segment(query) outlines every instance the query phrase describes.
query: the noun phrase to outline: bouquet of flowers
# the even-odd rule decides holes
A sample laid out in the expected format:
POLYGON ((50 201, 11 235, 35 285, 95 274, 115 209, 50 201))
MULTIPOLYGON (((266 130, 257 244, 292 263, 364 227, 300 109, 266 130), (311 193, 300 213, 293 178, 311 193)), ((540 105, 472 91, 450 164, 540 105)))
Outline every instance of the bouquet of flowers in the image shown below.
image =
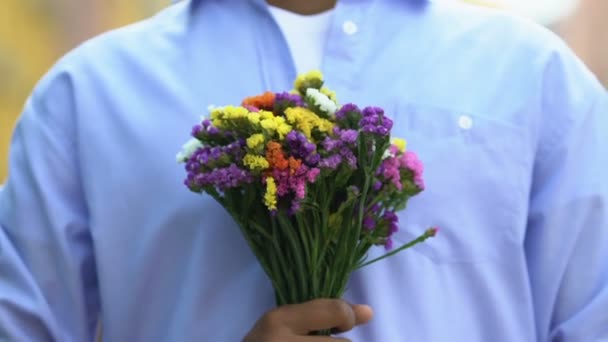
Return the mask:
POLYGON ((338 298, 342 296, 352 272, 426 240, 437 233, 437 228, 429 228, 413 241, 394 249, 392 236, 399 229, 397 212, 404 209, 409 199, 424 190, 423 165, 414 152, 408 151, 404 140, 389 137, 393 123, 378 107, 359 108, 353 104, 338 106, 335 93, 325 88, 322 73, 315 71, 298 77, 292 93, 268 93, 244 99, 241 105, 210 109, 210 116, 193 127, 191 139, 177 156, 178 161, 184 163, 187 174, 185 184, 192 192, 209 194, 225 208, 238 225, 245 239, 273 284, 277 305, 298 303, 318 298, 338 298), (384 246, 388 252, 373 260, 367 260, 368 251, 374 246, 384 246))

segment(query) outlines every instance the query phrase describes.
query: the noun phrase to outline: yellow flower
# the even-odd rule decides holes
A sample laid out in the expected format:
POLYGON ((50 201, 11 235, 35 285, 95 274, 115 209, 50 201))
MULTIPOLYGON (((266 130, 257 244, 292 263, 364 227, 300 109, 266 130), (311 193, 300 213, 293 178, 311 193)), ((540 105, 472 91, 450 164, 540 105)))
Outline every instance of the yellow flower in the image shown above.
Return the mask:
POLYGON ((226 119, 230 120, 234 120, 243 118, 247 117, 247 116, 249 112, 246 108, 242 107, 232 106, 227 106, 225 107, 224 108, 224 115, 226 119))
POLYGON ((318 70, 314 70, 307 73, 298 75, 294 83, 294 87, 301 95, 305 94, 306 88, 317 88, 317 89, 321 87, 323 83, 323 74, 318 70))
POLYGON ((212 125, 218 128, 224 128, 224 120, 223 120, 219 118, 216 118, 212 119, 212 125))
POLYGON ((333 129, 334 125, 331 121, 321 118, 316 114, 308 109, 300 107, 294 107, 286 109, 285 114, 288 122, 299 130, 310 140, 312 140, 311 134, 313 129, 317 129, 322 132, 327 133, 333 129))
POLYGON ((249 137, 246 142, 248 147, 251 149, 254 149, 263 144, 264 144, 265 140, 264 135, 259 133, 258 134, 254 134, 249 137))
POLYGON ((334 127, 334 124, 331 122, 325 119, 320 119, 318 123, 318 127, 316 128, 320 129, 318 130, 324 133, 328 133, 332 131, 334 127))
POLYGON ((393 138, 391 142, 394 145, 398 147, 398 148, 401 152, 405 152, 407 144, 406 140, 398 138, 393 138))
POLYGON ((246 154, 244 158, 243 159, 243 164, 248 167, 249 167, 250 170, 259 170, 261 171, 266 169, 270 167, 269 163, 268 162, 265 158, 265 157, 253 155, 251 154, 246 154))
POLYGON ((278 127, 278 126, 277 122, 273 119, 265 119, 261 121, 260 124, 265 130, 274 132, 278 127))
POLYGON ((248 115, 248 119, 250 123, 254 125, 258 125, 260 121, 260 114, 256 112, 250 112, 248 115))
POLYGON ((224 116, 221 110, 222 109, 213 109, 215 110, 211 111, 210 117, 212 120, 219 119, 224 116))
POLYGON ((268 177, 266 180, 266 192, 264 197, 265 205, 271 210, 276 210, 277 208, 277 199, 276 192, 277 190, 275 181, 273 177, 268 177))
POLYGON ((286 123, 282 123, 280 124, 279 124, 276 131, 279 135, 279 139, 282 140, 283 140, 288 133, 292 131, 292 126, 286 123))
POLYGON ((262 120, 273 119, 275 117, 273 113, 269 111, 268 111, 263 110, 259 112, 260 114, 260 119, 262 120))
POLYGON ((320 90, 321 93, 325 95, 331 100, 336 103, 337 103, 337 96, 335 91, 333 91, 326 87, 322 87, 320 90))

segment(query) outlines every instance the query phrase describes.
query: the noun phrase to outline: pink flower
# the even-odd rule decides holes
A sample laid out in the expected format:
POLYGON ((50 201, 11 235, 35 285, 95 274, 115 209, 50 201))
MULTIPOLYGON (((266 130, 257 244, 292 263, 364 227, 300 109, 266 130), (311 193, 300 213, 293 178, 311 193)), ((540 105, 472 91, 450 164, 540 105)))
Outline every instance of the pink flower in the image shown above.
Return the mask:
POLYGON ((399 166, 400 166, 400 161, 396 158, 392 157, 384 160, 381 167, 383 177, 393 183, 398 190, 402 190, 401 178, 399 166))
POLYGON ((320 173, 320 169, 318 168, 313 168, 309 170, 306 175, 307 180, 309 183, 313 183, 317 180, 316 179, 320 173))
POLYGON ((295 190, 295 194, 297 199, 302 199, 305 197, 305 193, 306 185, 304 181, 305 180, 299 179, 296 181, 295 190))
POLYGON ((391 145, 389 148, 389 152, 393 155, 395 156, 399 154, 400 150, 399 149, 396 145, 391 145))
POLYGON ((259 109, 258 108, 251 105, 244 105, 243 107, 247 109, 248 111, 253 112, 259 112, 259 109))
POLYGON ((408 169, 413 172, 414 178, 414 182, 419 188, 424 189, 425 187, 424 181, 422 176, 424 168, 423 163, 420 161, 415 153, 410 151, 406 151, 400 159, 400 166, 408 169))

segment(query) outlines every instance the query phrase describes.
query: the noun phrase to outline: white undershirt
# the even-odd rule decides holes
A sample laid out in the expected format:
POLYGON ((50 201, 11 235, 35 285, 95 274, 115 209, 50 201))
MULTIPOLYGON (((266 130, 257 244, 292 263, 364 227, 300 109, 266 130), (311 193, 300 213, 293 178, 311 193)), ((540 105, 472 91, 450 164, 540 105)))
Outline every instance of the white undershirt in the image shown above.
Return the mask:
POLYGON ((269 6, 270 11, 282 31, 287 42, 298 74, 313 70, 317 70, 321 69, 322 60, 333 13, 333 9, 314 15, 304 15, 298 14, 273 6, 269 6))

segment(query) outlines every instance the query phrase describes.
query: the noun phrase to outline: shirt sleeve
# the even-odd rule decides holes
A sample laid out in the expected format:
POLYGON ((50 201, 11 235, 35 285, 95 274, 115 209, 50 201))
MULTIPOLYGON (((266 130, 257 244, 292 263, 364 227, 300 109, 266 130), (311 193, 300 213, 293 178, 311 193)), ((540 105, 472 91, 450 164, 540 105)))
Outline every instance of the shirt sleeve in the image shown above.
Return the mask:
POLYGON ((87 210, 79 176, 77 150, 80 142, 75 139, 75 101, 72 80, 67 72, 55 71, 45 78, 28 101, 14 133, 9 160, 9 179, 0 192, 0 341, 89 341, 93 339, 99 306, 96 273, 91 234, 88 228, 87 210))
POLYGON ((542 96, 542 117, 538 125, 539 139, 530 196, 528 227, 525 239, 525 247, 539 337, 539 341, 608 341, 608 96, 597 80, 570 51, 563 47, 557 52, 552 53, 546 66, 542 96))

